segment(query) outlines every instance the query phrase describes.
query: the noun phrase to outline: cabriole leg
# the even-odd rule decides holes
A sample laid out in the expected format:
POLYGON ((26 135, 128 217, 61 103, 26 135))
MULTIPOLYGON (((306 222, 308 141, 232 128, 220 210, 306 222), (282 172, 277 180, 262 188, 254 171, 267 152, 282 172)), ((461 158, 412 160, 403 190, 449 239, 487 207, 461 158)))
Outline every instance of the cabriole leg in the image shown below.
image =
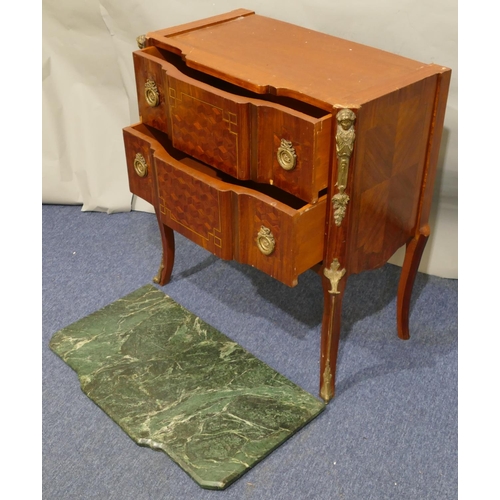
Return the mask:
POLYGON ((170 280, 174 262, 175 254, 175 243, 173 230, 169 227, 163 224, 159 217, 157 216, 158 223, 160 231, 162 244, 162 256, 160 265, 156 276, 153 278, 153 282, 162 286, 166 285, 170 280))
POLYGON ((406 246, 406 252, 399 283, 397 301, 397 318, 398 336, 402 339, 406 340, 410 338, 409 331, 409 313, 411 297, 414 283, 418 269, 430 232, 429 226, 424 226, 420 231, 406 246))

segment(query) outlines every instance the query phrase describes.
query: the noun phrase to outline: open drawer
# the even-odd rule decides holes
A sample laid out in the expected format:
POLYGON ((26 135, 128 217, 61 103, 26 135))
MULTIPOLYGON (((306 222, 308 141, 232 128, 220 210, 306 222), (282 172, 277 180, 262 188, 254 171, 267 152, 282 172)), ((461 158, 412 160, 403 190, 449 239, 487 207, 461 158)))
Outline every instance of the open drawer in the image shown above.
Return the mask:
POLYGON ((307 204, 299 199, 272 186, 236 180, 174 149, 166 135, 143 124, 139 124, 123 129, 127 159, 144 158, 146 167, 129 167, 130 188, 133 193, 153 203, 162 223, 170 227, 221 258, 251 265, 290 286, 296 286, 298 275, 322 260, 326 203, 326 195, 322 195, 316 204, 307 204))
POLYGON ((139 109, 142 122, 166 133, 170 138, 174 147, 207 164, 238 179, 274 185, 310 203, 317 201, 319 192, 327 186, 330 151, 332 115, 327 111, 291 98, 269 94, 257 94, 190 68, 176 55, 154 46, 134 52, 134 59, 139 109))

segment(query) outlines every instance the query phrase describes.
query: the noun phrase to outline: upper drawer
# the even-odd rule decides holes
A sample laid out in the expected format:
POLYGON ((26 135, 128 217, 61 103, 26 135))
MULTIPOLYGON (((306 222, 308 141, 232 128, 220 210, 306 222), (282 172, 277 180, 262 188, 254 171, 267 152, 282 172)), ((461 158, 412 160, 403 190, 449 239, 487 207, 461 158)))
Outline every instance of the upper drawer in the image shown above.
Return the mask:
POLYGON ((274 185, 310 203, 317 202, 319 192, 327 186, 332 116, 326 111, 290 98, 256 94, 189 68, 175 55, 154 47, 149 47, 134 53, 134 58, 139 108, 142 122, 168 134, 176 148, 236 178, 274 185))

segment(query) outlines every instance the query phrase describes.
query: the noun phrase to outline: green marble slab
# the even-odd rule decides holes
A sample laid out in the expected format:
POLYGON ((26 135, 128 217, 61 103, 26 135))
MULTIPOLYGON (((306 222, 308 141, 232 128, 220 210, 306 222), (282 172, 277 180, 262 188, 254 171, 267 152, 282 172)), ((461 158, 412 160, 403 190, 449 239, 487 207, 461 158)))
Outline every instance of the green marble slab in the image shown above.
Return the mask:
POLYGON ((324 404, 271 368, 224 335, 185 309, 152 285, 147 285, 90 315, 55 333, 50 342, 50 348, 77 372, 84 393, 100 407, 138 444, 164 451, 203 488, 223 490, 324 410, 324 404))

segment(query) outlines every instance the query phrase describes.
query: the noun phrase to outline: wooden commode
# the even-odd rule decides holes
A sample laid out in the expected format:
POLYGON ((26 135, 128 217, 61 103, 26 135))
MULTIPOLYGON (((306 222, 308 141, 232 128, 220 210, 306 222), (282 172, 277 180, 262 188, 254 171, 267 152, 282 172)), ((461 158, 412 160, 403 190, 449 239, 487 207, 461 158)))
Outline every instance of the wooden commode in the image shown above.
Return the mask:
POLYGON ((155 282, 163 286, 169 281, 174 261, 174 230, 218 256, 251 265, 289 286, 297 285, 299 274, 313 267, 323 276, 324 308, 321 345, 320 396, 327 402, 334 396, 336 359, 339 341, 342 298, 349 275, 384 265, 399 247, 407 245, 398 291, 397 322, 399 337, 409 339, 408 316, 412 287, 429 233, 428 222, 451 71, 435 64, 425 64, 383 51, 265 17, 240 9, 226 14, 155 32, 137 38, 141 49, 133 53, 141 123, 124 129, 130 191, 154 205, 162 238, 163 256, 155 282))

